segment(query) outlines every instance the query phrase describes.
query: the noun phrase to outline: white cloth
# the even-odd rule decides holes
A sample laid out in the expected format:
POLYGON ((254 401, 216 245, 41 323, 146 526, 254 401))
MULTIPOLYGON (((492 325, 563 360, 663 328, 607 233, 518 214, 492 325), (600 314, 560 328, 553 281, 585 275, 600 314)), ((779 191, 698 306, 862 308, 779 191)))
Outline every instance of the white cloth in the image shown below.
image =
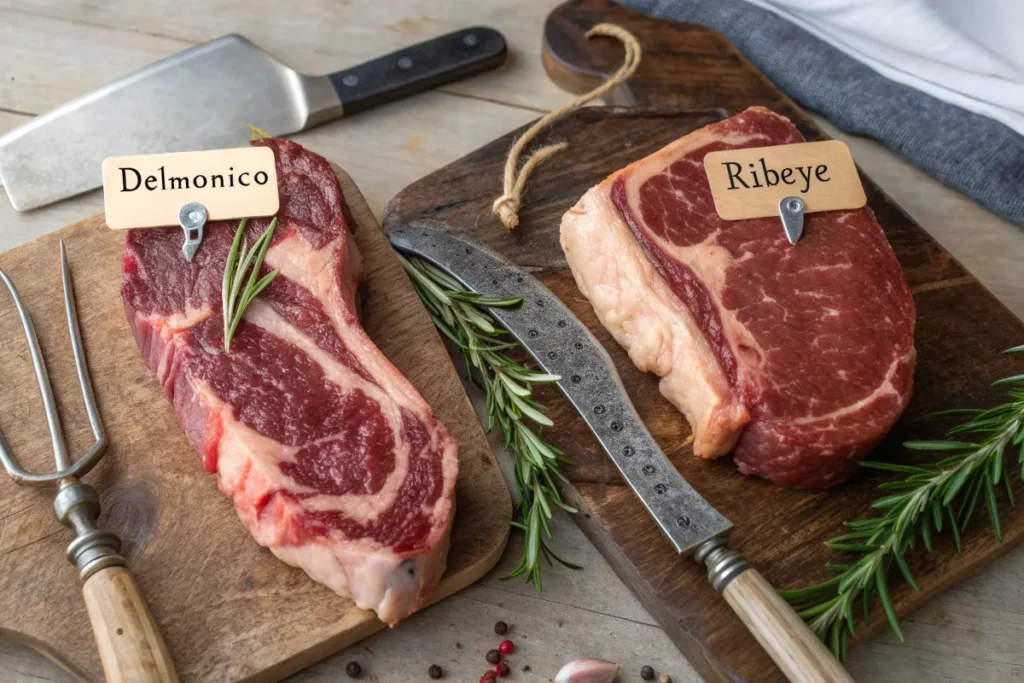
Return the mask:
POLYGON ((1024 136, 1024 39, 1019 35, 1024 23, 1024 3, 1019 0, 746 0, 798 25, 893 81, 915 88, 946 102, 999 121, 1024 136))

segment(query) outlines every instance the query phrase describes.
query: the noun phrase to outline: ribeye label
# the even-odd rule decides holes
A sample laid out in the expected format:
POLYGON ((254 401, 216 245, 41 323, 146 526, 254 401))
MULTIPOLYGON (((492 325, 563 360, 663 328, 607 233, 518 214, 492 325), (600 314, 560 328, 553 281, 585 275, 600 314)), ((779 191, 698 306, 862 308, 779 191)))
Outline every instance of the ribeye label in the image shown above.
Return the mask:
POLYGON ((781 199, 796 195, 805 201, 805 213, 835 210, 859 209, 866 204, 866 197, 849 149, 845 143, 836 140, 750 148, 727 149, 708 153, 703 159, 717 214, 725 220, 733 220, 777 216, 781 199))

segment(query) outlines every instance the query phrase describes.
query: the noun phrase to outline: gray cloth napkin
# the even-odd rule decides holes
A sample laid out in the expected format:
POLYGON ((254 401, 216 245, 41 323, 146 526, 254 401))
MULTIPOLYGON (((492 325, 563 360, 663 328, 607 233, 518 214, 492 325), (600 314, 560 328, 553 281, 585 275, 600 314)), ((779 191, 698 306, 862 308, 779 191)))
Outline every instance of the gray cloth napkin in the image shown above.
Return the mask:
POLYGON ((738 0, 618 0, 627 6, 656 16, 703 25, 720 32, 779 87, 803 107, 820 114, 845 131, 877 139, 931 175, 1019 226, 1024 226, 1024 139, 1005 125, 944 102, 912 88, 891 81, 803 29, 770 12, 738 0))

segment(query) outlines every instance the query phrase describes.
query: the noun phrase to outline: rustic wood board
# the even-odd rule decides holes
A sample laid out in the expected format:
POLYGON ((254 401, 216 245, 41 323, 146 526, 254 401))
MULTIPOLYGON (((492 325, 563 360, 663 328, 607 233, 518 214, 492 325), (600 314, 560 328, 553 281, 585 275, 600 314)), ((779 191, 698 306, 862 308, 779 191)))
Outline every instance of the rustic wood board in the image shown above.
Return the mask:
MULTIPOLYGON (((465 232, 531 270, 583 320, 608 349, 641 416, 680 472, 713 504, 736 523, 731 539, 777 587, 795 587, 826 578, 825 561, 842 561, 821 542, 842 531, 842 521, 866 514, 882 476, 865 471, 841 487, 825 492, 790 491, 738 473, 728 458, 708 463, 695 458, 685 442, 690 430, 681 415, 659 395, 654 376, 640 373, 598 323, 587 300, 579 294, 558 243, 559 218, 593 183, 690 131, 757 103, 790 116, 810 140, 825 138, 812 121, 737 53, 722 36, 700 27, 653 20, 602 0, 582 0, 561 5, 549 18, 545 34, 545 62, 553 79, 574 92, 590 88, 621 60, 621 48, 613 41, 586 41, 586 28, 605 20, 620 24, 635 32, 646 52, 638 74, 614 98, 645 108, 593 108, 572 114, 542 136, 536 145, 567 140, 570 149, 542 165, 531 178, 519 228, 509 235, 491 213, 491 203, 499 193, 505 155, 521 128, 413 184, 391 201, 384 215, 385 231, 419 221, 465 232)), ((548 436, 572 457, 567 494, 582 510, 578 523, 708 681, 782 681, 780 673, 690 560, 678 557, 569 405, 556 391, 541 395, 557 426, 548 436)), ((919 355, 914 398, 901 421, 876 452, 876 458, 910 461, 900 443, 907 438, 936 438, 948 424, 927 415, 944 407, 994 404, 1002 392, 987 385, 992 379, 1020 371, 1019 363, 999 352, 1024 340, 1024 325, 957 263, 955 259, 865 177, 868 201, 884 228, 906 273, 918 308, 917 347, 919 355)), ((893 595, 899 613, 907 614, 945 588, 978 571, 1024 538, 1024 517, 1004 503, 1004 543, 995 542, 983 514, 964 538, 964 553, 957 555, 946 537, 934 553, 914 558, 913 566, 921 591, 900 586, 893 595)), ((877 608, 868 625, 858 626, 857 641, 886 627, 877 608)))
MULTIPOLYGON (((253 542, 180 430, 172 408, 145 367, 125 319, 119 294, 123 234, 106 229, 102 216, 95 216, 0 255, 0 266, 12 277, 33 314, 73 452, 84 452, 91 436, 81 404, 62 310, 57 242, 65 239, 72 268, 85 344, 101 412, 112 444, 102 462, 87 478, 102 494, 104 512, 100 522, 122 534, 125 555, 161 625, 183 682, 276 681, 384 627, 375 617, 281 562, 253 542)), ((367 271, 368 291, 363 306, 365 328, 384 352, 419 390, 459 443, 461 468, 448 569, 435 596, 438 600, 476 581, 497 562, 506 543, 512 503, 493 454, 444 347, 358 189, 345 173, 335 168, 357 227, 356 238, 367 271)), ((102 672, 74 569, 63 557, 72 535, 51 514, 52 491, 19 487, 0 474, 0 627, 52 656, 83 680, 102 681, 102 672)), ((0 394, 3 398, 0 427, 24 465, 39 471, 52 469, 52 456, 35 382, 14 308, 5 300, 0 307, 0 394)))

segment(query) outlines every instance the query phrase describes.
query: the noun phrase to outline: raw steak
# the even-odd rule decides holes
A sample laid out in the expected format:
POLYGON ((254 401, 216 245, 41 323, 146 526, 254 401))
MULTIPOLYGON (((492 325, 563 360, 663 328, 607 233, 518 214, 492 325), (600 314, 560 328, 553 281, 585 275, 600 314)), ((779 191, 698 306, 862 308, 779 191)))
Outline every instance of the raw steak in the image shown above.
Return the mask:
MULTIPOLYGON (((251 305, 232 340, 230 356, 224 352, 221 285, 226 256, 238 223, 212 222, 192 264, 181 254, 182 232, 179 228, 130 230, 125 241, 122 294, 128 320, 146 362, 173 405, 183 430, 257 542, 288 563, 392 624, 418 609, 431 595, 444 570, 453 510, 458 461, 456 444, 417 392, 370 340, 357 319, 356 298, 363 271, 339 184, 326 160, 289 141, 273 139, 256 142, 275 151, 281 199, 279 222, 263 268, 281 272, 251 305)), ((247 223, 249 245, 269 226, 268 218, 247 223)))
POLYGON ((724 149, 778 145, 805 141, 788 119, 755 106, 727 120, 696 131, 616 173, 588 191, 563 217, 560 240, 581 292, 591 301, 597 316, 640 369, 658 374, 662 394, 683 412, 693 429, 695 455, 709 459, 732 451, 740 470, 786 485, 819 488, 841 483, 889 430, 910 399, 915 355, 913 340, 915 313, 909 289, 892 249, 869 208, 806 215, 804 237, 793 247, 786 241, 778 217, 726 222, 717 216, 702 160, 707 153, 724 149))

